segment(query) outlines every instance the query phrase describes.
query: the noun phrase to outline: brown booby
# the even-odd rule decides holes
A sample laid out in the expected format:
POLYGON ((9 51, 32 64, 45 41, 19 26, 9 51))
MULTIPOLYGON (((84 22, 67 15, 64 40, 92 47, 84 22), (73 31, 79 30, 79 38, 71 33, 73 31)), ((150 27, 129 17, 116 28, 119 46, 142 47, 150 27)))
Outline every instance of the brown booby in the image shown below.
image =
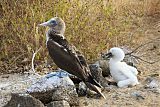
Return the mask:
POLYGON ((59 68, 64 70, 71 74, 75 75, 76 76, 82 80, 86 85, 87 87, 96 92, 105 98, 105 97, 101 92, 101 85, 95 80, 91 74, 90 70, 83 55, 75 48, 75 46, 69 44, 65 37, 64 38, 65 27, 66 29, 64 21, 60 18, 59 17, 55 17, 53 18, 52 18, 48 21, 41 24, 39 25, 44 26, 48 26, 49 28, 49 29, 46 34, 47 42, 46 42, 50 57, 52 58, 54 62, 59 68))

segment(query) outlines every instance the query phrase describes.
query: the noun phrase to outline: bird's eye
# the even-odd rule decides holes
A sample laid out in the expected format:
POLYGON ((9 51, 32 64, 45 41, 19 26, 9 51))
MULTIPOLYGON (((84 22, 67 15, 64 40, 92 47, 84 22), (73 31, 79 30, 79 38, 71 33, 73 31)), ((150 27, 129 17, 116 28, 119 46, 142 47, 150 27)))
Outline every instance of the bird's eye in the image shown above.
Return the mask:
POLYGON ((55 24, 56 22, 57 21, 53 20, 49 23, 55 24))

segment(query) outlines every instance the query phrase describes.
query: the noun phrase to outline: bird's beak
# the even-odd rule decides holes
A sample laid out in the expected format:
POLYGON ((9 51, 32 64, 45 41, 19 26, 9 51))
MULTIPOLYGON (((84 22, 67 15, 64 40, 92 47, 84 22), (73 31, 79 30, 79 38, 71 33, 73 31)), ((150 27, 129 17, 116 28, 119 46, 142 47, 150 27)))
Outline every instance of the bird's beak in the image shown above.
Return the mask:
POLYGON ((49 24, 48 20, 47 22, 45 22, 38 25, 40 26, 48 26, 49 24))
POLYGON ((113 56, 111 52, 108 53, 101 56, 103 57, 101 58, 105 59, 109 59, 113 56))

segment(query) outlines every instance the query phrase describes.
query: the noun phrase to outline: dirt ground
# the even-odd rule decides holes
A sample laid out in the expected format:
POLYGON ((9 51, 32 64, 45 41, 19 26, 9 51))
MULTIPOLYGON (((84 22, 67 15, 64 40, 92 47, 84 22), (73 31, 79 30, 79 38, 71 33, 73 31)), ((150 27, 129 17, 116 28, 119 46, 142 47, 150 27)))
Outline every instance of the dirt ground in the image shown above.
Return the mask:
MULTIPOLYGON (((106 97, 106 99, 101 98, 99 99, 94 98, 80 97, 80 107, 126 107, 124 106, 131 107, 160 107, 160 84, 158 84, 158 89, 155 90, 147 89, 145 87, 147 83, 147 79, 151 78, 154 79, 160 83, 160 65, 160 61, 153 64, 148 64, 144 62, 137 63, 137 67, 140 72, 141 70, 141 72, 138 76, 140 83, 140 84, 134 87, 126 88, 118 88, 114 86, 110 88, 110 91, 103 91, 103 92, 106 97), (137 93, 138 97, 133 94, 137 93)), ((5 75, 0 75, 0 107, 1 107, 6 104, 6 103, 10 98, 9 93, 14 92, 23 92, 28 87, 32 84, 32 80, 30 80, 30 77, 35 78, 39 78, 35 75, 21 74, 3 74, 5 75)), ((141 36, 139 36, 140 31, 135 34, 135 38, 143 43, 146 41, 154 39, 159 37, 160 39, 160 17, 148 17, 144 19, 143 24, 141 27, 143 27, 143 30, 141 36)), ((151 54, 148 58, 156 59, 160 58, 160 41, 152 44, 152 46, 148 48, 147 52, 151 54)))

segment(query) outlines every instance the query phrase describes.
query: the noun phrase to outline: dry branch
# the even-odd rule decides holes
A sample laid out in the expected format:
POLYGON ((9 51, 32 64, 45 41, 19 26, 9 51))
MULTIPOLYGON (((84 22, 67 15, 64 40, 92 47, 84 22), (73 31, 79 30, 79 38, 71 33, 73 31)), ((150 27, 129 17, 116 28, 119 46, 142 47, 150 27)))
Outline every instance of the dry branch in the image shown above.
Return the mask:
POLYGON ((146 43, 142 44, 136 48, 132 51, 128 53, 127 53, 124 55, 128 56, 126 55, 131 56, 137 59, 147 63, 149 64, 153 64, 160 61, 160 59, 157 60, 152 62, 145 60, 142 58, 140 57, 142 56, 137 56, 132 54, 135 53, 138 49, 143 47, 149 44, 154 43, 158 41, 160 41, 160 38, 155 38, 157 39, 154 39, 146 43))
POLYGON ((151 43, 154 43, 156 41, 160 41, 160 38, 155 38, 157 39, 154 39, 146 43, 142 44, 136 48, 132 51, 128 53, 124 54, 127 55, 131 55, 131 54, 136 52, 138 49, 143 47, 151 43))
POLYGON ((34 52, 33 50, 32 62, 32 69, 33 73, 35 73, 34 64, 34 59, 37 53, 40 51, 41 47, 39 49, 34 52))

